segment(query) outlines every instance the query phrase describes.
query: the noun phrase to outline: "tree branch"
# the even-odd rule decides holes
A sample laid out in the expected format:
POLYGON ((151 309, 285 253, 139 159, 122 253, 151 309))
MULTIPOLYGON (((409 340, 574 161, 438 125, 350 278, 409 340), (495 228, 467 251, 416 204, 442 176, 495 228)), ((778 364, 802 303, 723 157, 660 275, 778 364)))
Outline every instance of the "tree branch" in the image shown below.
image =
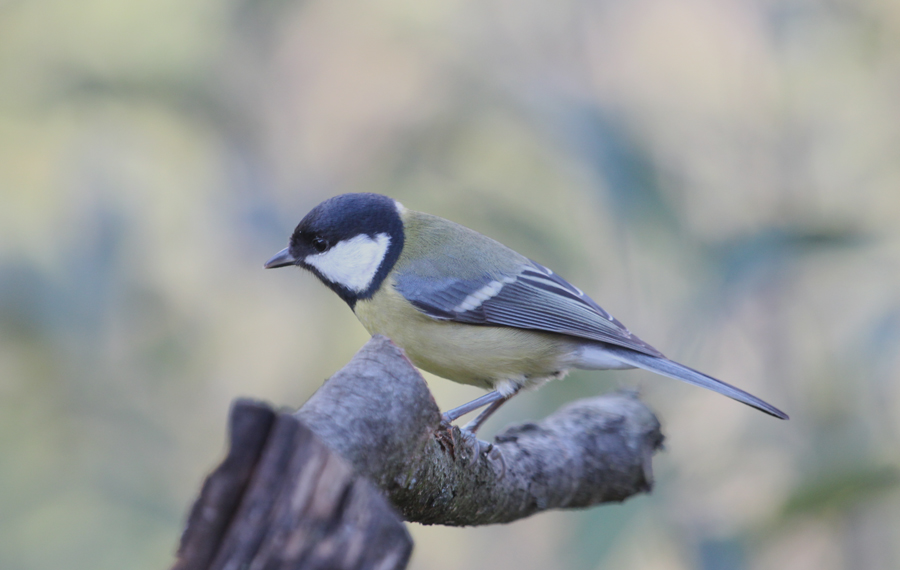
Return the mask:
POLYGON ((621 501, 635 494, 650 491, 652 484, 651 457, 664 440, 656 417, 633 394, 618 393, 577 401, 542 421, 509 427, 489 445, 464 435, 458 428, 441 424, 440 412, 424 381, 400 349, 387 338, 376 336, 371 339, 343 369, 326 382, 296 414, 332 449, 338 452, 359 472, 381 487, 407 520, 428 524, 477 525, 512 521, 548 509, 585 507, 606 502, 621 501))

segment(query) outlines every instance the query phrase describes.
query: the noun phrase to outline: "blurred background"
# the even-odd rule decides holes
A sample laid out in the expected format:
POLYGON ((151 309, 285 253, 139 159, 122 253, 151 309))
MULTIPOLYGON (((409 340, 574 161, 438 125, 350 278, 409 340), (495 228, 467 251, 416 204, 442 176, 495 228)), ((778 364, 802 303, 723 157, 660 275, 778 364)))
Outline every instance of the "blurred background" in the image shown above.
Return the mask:
MULTIPOLYGON (((546 513, 510 525, 460 529, 409 525, 416 542, 413 569, 896 569, 900 561, 900 4, 892 0, 558 0, 304 1, 282 0, 0 0, 0 566, 6 570, 157 569, 170 565, 186 512, 205 474, 222 457, 229 402, 242 395, 296 408, 368 338, 346 305, 308 274, 261 270, 306 212, 325 197, 348 191, 375 191, 476 229, 555 269, 667 355, 745 388, 792 414, 784 423, 712 393, 638 371, 579 373, 513 400, 481 432, 486 437, 511 422, 540 418, 570 400, 624 387, 638 389, 663 421, 667 449, 655 458, 656 486, 652 495, 585 511, 546 513)), ((428 376, 441 407, 450 408, 481 392, 428 376)))

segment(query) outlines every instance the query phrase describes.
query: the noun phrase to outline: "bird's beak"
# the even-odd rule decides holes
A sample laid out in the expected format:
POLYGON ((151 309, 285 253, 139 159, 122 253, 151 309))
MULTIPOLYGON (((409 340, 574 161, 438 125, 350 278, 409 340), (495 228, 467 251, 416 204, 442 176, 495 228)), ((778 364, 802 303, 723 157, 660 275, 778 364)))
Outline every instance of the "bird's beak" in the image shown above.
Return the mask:
POLYGON ((296 264, 296 260, 289 251, 289 248, 285 248, 279 252, 264 264, 264 268, 269 269, 274 268, 278 268, 296 264))

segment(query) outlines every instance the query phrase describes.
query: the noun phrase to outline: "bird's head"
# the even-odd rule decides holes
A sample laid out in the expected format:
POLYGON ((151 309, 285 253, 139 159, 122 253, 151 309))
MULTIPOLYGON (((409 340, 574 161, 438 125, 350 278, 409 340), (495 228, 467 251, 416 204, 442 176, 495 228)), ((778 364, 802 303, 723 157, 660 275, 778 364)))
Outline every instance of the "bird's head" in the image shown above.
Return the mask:
POLYGON ((400 203, 386 196, 368 193, 339 195, 322 202, 307 214, 297 226, 290 239, 289 246, 278 253, 264 265, 266 269, 296 265, 310 271, 353 307, 357 300, 371 297, 379 288, 398 258, 403 247, 404 233, 401 215, 403 207, 400 203))

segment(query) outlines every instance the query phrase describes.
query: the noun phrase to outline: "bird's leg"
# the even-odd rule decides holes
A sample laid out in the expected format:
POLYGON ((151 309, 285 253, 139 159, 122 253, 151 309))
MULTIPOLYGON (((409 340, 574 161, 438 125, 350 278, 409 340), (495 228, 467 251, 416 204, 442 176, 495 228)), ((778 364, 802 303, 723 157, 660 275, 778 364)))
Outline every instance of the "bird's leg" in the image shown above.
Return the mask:
POLYGON ((470 412, 487 405, 492 405, 499 401, 502 401, 506 399, 499 391, 492 391, 469 402, 446 412, 442 416, 443 421, 449 423, 470 412))
POLYGON ((462 430, 470 432, 474 435, 483 423, 501 406, 511 398, 513 394, 502 398, 493 402, 486 408, 474 419, 463 427, 462 430))
POLYGON ((442 416, 443 421, 449 423, 470 412, 484 406, 488 406, 477 417, 462 428, 463 431, 468 432, 474 435, 484 422, 501 406, 520 390, 522 386, 516 386, 511 393, 505 394, 499 391, 495 390, 461 406, 444 413, 442 416))

